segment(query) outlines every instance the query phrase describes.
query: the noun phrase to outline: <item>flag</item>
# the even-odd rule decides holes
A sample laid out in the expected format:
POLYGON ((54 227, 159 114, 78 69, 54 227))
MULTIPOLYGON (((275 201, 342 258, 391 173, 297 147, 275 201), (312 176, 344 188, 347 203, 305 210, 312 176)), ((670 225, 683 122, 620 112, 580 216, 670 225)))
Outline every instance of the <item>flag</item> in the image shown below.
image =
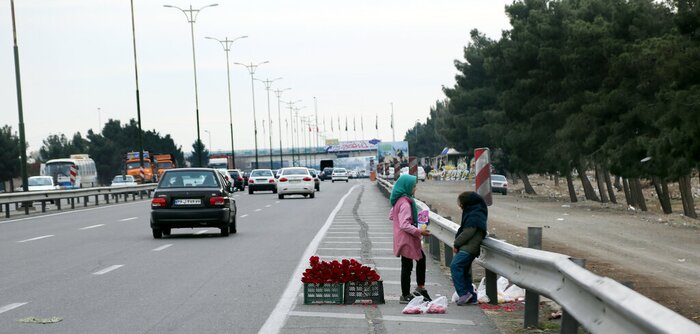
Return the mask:
POLYGON ((323 123, 324 133, 328 131, 327 130, 325 120, 325 114, 323 118, 323 123))
POLYGON ((331 132, 334 132, 333 120, 332 116, 330 121, 331 123, 331 132))
POLYGON ((348 130, 348 119, 346 115, 346 120, 345 129, 346 133, 348 130))
POLYGON ((364 131, 363 119, 363 115, 361 115, 361 130, 364 131))
POLYGON ((356 131, 356 119, 354 115, 353 118, 353 131, 356 131))
POLYGON ((378 114, 375 114, 375 129, 378 130, 378 114))

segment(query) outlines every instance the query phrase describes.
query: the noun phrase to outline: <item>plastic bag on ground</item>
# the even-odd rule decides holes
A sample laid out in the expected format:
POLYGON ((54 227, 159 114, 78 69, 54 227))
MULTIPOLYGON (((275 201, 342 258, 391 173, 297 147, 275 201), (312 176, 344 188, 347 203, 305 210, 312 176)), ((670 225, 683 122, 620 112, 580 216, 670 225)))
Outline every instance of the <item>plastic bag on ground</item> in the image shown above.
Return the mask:
POLYGON ((504 291, 503 295, 506 302, 510 302, 515 301, 524 300, 525 296, 525 290, 514 284, 513 284, 504 291))
POLYGON ((429 313, 436 314, 440 314, 447 313, 448 301, 446 296, 441 296, 428 303, 428 306, 426 312, 429 313))
POLYGON ((425 302, 423 296, 417 296, 412 299, 409 302, 404 308, 402 312, 404 314, 419 314, 424 313, 427 308, 428 302, 425 302))
POLYGON ((455 291, 452 296, 451 301, 454 303, 456 303, 457 299, 458 301, 459 296, 457 292, 455 291))
POLYGON ((485 276, 480 282, 478 287, 477 290, 477 299, 479 303, 489 303, 490 301, 489 297, 486 295, 486 291, 485 276))

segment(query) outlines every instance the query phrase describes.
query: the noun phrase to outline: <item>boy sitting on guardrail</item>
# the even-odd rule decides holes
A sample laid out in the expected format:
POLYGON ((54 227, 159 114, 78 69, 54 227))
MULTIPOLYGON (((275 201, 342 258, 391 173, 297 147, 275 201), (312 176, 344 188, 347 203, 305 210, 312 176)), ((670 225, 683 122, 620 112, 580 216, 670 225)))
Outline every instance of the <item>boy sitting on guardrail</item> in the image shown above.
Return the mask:
POLYGON ((488 211, 487 206, 483 198, 475 192, 467 191, 462 193, 458 197, 458 204, 462 210, 461 225, 458 230, 453 245, 453 252, 455 253, 450 266, 452 279, 456 291, 459 296, 456 304, 461 306, 468 304, 477 304, 477 296, 473 288, 471 267, 473 260, 480 255, 480 246, 487 233, 487 221, 488 211))

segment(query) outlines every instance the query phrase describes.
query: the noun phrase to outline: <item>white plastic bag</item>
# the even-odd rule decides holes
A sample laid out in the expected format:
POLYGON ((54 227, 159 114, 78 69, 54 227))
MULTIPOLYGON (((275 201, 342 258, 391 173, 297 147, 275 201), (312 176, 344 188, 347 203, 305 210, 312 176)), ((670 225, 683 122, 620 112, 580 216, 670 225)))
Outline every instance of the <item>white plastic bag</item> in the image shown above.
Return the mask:
POLYGON ((424 302, 424 297, 422 296, 417 296, 412 299, 409 302, 404 308, 402 312, 404 314, 419 314, 424 313, 427 308, 428 302, 424 302))
POLYGON ((503 295, 506 302, 510 302, 515 301, 524 300, 525 296, 525 290, 514 284, 513 284, 504 291, 503 295))
POLYGON ((430 313, 437 314, 447 313, 448 302, 447 297, 443 296, 441 296, 428 303, 426 313, 430 313))
POLYGON ((489 298, 486 294, 486 290, 485 277, 480 281, 478 288, 477 289, 477 299, 479 303, 489 303, 490 299, 489 298))
POLYGON ((451 301, 454 303, 456 303, 459 297, 458 293, 455 291, 452 296, 451 301))

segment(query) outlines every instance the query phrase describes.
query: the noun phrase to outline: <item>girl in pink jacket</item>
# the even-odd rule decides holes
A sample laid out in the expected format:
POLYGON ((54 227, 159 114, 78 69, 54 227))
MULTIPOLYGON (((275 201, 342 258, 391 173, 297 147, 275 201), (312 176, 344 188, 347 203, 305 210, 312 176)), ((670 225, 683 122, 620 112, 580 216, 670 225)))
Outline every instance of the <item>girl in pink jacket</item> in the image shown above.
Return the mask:
POLYGON ((394 255, 401 258, 401 291, 400 304, 406 304, 412 299, 414 295, 423 295, 428 301, 430 298, 425 287, 426 258, 421 245, 421 240, 422 236, 430 236, 430 231, 426 229, 419 229, 417 226, 417 207, 413 197, 415 193, 417 181, 417 177, 410 175, 401 175, 394 185, 390 198, 392 206, 391 213, 391 219, 393 223, 394 255), (417 287, 413 294, 410 293, 410 281, 414 260, 417 261, 416 273, 417 287))

